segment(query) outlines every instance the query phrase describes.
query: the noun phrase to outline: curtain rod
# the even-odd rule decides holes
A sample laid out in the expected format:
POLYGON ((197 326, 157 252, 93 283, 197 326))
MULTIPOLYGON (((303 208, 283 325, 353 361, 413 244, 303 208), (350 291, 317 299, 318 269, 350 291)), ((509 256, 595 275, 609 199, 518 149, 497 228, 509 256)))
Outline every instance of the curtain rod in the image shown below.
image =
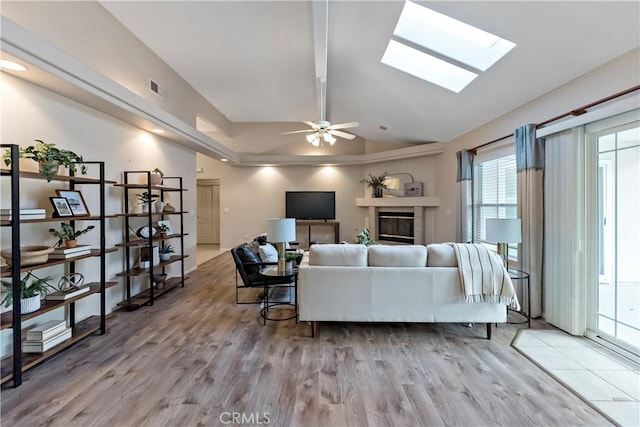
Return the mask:
MULTIPOLYGON (((536 124, 535 125, 536 128, 542 127, 557 120, 570 116, 578 116, 587 113, 588 109, 598 105, 626 95, 635 91, 640 90, 640 84, 630 88, 598 100, 575 109, 568 112, 536 124)), ((495 139, 477 146, 469 150, 470 151, 475 152, 476 150, 503 140, 513 136, 514 132, 509 134, 495 139)))

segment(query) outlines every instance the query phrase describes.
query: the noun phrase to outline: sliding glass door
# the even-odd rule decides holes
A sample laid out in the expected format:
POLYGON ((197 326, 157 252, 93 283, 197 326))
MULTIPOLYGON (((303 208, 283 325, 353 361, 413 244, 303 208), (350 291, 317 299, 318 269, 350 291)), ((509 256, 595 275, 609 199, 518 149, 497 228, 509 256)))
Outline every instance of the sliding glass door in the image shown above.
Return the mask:
POLYGON ((594 289, 595 303, 595 311, 592 315, 591 329, 598 334, 637 353, 640 340, 640 122, 636 121, 597 132, 591 135, 596 148, 597 166, 597 194, 595 199, 597 206, 597 261, 598 278, 597 289, 594 289))

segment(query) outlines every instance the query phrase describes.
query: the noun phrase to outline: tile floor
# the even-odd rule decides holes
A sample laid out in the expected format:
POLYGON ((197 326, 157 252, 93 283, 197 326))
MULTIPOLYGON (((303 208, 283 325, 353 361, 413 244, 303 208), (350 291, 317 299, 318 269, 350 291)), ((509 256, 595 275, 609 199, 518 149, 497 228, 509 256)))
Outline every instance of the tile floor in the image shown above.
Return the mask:
POLYGON ((640 426, 640 367, 583 337, 576 337, 559 330, 520 330, 512 345, 519 351, 614 422, 622 426, 640 426))

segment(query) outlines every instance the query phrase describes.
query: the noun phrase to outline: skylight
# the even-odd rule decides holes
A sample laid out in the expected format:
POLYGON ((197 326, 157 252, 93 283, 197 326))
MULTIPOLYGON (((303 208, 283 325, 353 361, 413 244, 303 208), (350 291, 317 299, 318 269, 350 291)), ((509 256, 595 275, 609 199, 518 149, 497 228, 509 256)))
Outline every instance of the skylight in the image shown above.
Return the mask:
MULTIPOLYGON (((485 71, 499 60, 516 45, 512 42, 412 2, 406 1, 393 34, 396 38, 406 40, 418 48, 423 48, 434 53, 439 57, 445 59, 438 61, 448 63, 448 59, 461 65, 476 70, 485 71)), ((427 61, 433 61, 434 57, 417 49, 409 48, 400 50, 396 47, 390 47, 395 43, 404 46, 401 42, 391 40, 382 62, 421 78, 424 71, 414 69, 424 66, 427 61), (401 59, 402 66, 384 60, 390 49, 410 53, 413 59, 405 58, 401 59), (417 58, 416 53, 431 58, 420 64, 408 65, 417 58), (407 67, 414 70, 408 72, 407 67)), ((426 79, 458 93, 464 86, 460 87, 456 90, 435 81, 426 79)), ((450 63, 451 68, 456 66, 450 63)), ((458 72, 461 76, 466 74, 458 72)), ((472 77, 467 83, 472 82, 472 77)))
POLYGON ((459 92, 478 76, 477 74, 459 67, 393 40, 390 40, 381 62, 426 81, 434 83, 457 93, 459 92))

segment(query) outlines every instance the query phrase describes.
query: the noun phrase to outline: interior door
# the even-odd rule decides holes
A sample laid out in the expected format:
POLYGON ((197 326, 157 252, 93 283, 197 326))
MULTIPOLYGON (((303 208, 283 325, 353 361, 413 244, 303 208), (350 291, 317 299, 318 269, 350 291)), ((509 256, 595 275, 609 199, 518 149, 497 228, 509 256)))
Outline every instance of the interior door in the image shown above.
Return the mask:
POLYGON ((197 186, 197 192, 198 212, 197 216, 198 223, 197 244, 219 244, 220 240, 220 234, 219 225, 220 221, 219 212, 219 185, 209 182, 199 182, 197 186))

